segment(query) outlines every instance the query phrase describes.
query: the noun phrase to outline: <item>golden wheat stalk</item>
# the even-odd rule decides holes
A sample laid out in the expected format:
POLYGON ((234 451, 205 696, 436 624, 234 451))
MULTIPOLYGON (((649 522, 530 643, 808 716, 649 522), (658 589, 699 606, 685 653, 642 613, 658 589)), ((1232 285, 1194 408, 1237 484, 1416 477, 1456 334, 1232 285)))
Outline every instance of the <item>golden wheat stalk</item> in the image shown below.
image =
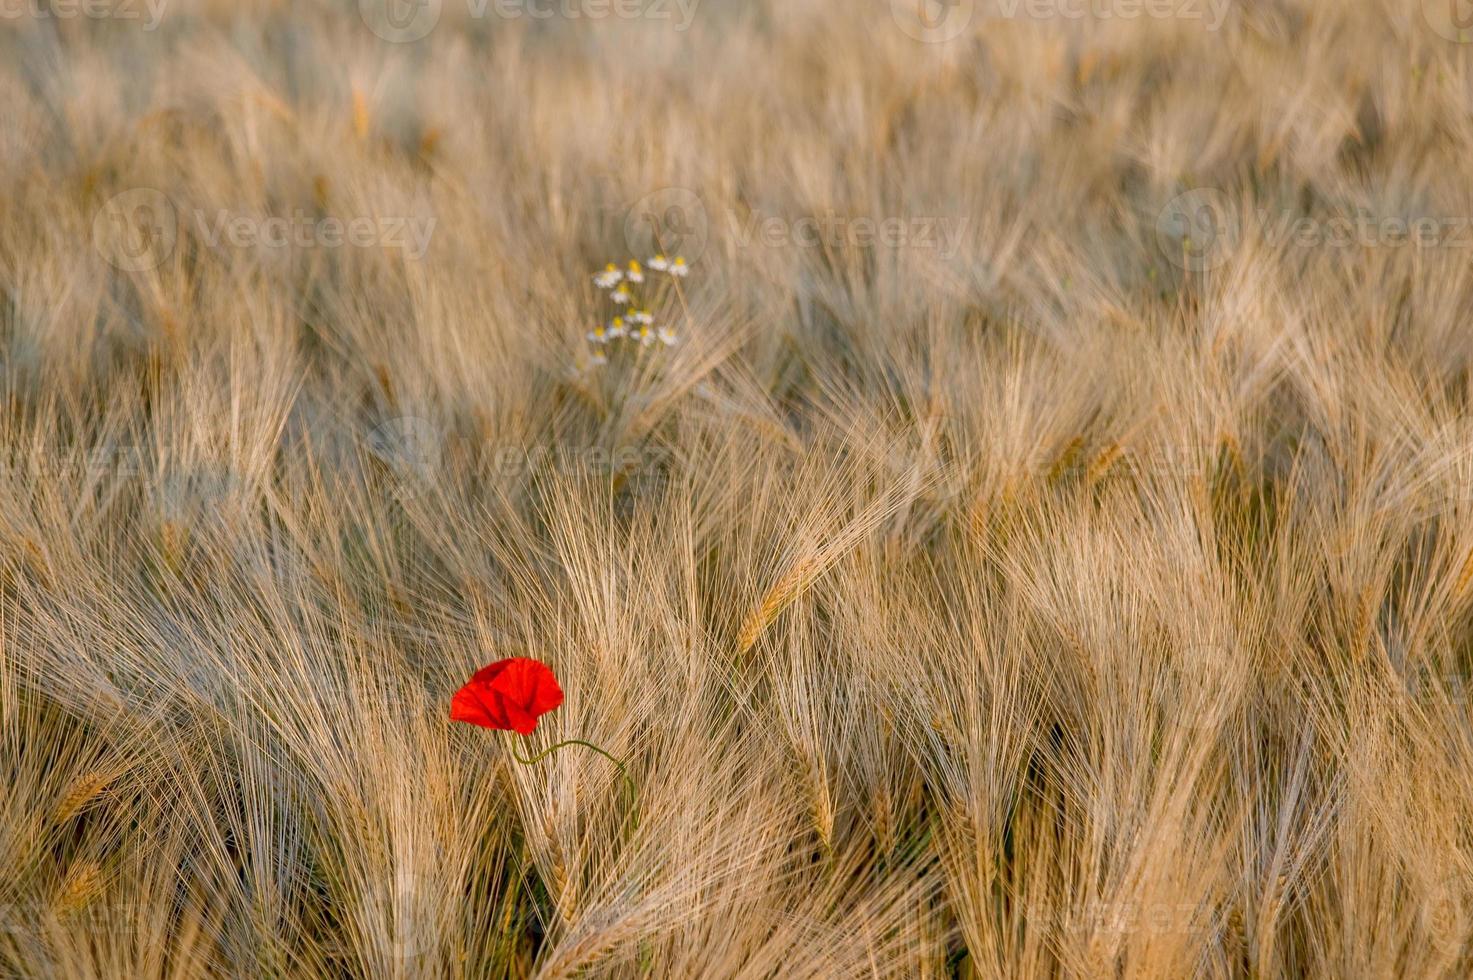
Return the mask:
POLYGON ((1470 586, 1473 586, 1473 548, 1470 548, 1469 552, 1463 563, 1459 574, 1453 585, 1452 594, 1455 603, 1461 603, 1468 593, 1470 586))
POLYGON ((354 86, 352 93, 352 127, 355 137, 360 140, 365 139, 369 132, 371 124, 370 114, 366 97, 362 90, 354 86))
POLYGON ((108 773, 100 771, 89 771, 76 778, 58 802, 53 811, 52 819, 54 823, 61 824, 66 822, 101 793, 111 781, 111 777, 108 773))
POLYGON ((1098 481, 1113 465, 1125 451, 1120 443, 1111 443, 1089 463, 1086 469, 1086 482, 1092 484, 1098 481))
POLYGON ((743 622, 738 635, 737 648, 739 655, 748 652, 771 623, 815 581, 820 568, 817 556, 807 555, 795 560, 790 568, 767 592, 743 622))
POLYGON ((810 544, 816 535, 805 531, 786 572, 764 594, 761 600, 744 618, 736 640, 738 655, 747 653, 774 620, 844 556, 858 546, 863 539, 899 511, 921 488, 903 477, 892 482, 857 514, 827 537, 821 545, 810 544))
POLYGON ((71 865, 52 902, 52 909, 58 915, 64 916, 80 909, 91 903, 102 891, 102 869, 100 864, 91 860, 82 860, 71 865))

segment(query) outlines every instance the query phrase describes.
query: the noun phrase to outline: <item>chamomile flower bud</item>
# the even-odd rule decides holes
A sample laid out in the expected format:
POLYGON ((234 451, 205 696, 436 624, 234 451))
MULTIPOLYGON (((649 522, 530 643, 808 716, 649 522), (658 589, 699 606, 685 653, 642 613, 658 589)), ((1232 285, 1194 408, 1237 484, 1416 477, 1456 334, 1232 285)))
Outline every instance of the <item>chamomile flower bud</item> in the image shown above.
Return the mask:
POLYGON ((631 260, 628 267, 627 276, 628 281, 632 283, 640 283, 644 282, 644 276, 642 268, 637 261, 631 260))
POLYGON ((686 277, 689 273, 689 268, 683 258, 676 258, 671 264, 669 270, 670 275, 681 278, 686 277))
POLYGON ((668 271, 670 267, 670 262, 665 255, 660 254, 649 260, 648 264, 650 268, 659 271, 668 271))
POLYGON ((605 270, 593 276, 595 284, 600 288, 607 289, 612 288, 621 282, 624 273, 615 265, 611 263, 606 266, 605 270))
POLYGON ((660 342, 666 346, 673 346, 677 341, 677 336, 674 330, 667 328, 660 328, 657 335, 660 342))
POLYGON ((626 286, 620 285, 611 295, 611 299, 615 304, 624 305, 631 302, 632 295, 626 286))

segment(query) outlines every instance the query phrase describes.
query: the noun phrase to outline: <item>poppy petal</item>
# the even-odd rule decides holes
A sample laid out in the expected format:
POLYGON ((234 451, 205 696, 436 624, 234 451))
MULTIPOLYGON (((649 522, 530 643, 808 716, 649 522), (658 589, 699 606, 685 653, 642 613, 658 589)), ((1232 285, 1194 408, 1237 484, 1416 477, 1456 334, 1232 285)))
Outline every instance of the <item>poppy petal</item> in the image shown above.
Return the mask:
POLYGON ((557 708, 563 703, 564 695, 553 673, 549 670, 538 675, 534 685, 533 694, 530 704, 530 711, 536 715, 544 714, 557 708))
POLYGON ((469 683, 454 694, 452 698, 450 716, 452 720, 490 728, 504 727, 497 724, 497 720, 487 709, 485 701, 469 683))
POLYGON ((511 729, 523 735, 530 735, 534 730, 537 723, 536 717, 518 705, 508 700, 505 704, 506 715, 511 729))
POLYGON ((481 668, 452 699, 451 719, 497 729, 510 729, 525 735, 535 730, 538 717, 560 706, 565 698, 553 672, 547 665, 530 658, 507 658, 481 668))
POLYGON ((473 675, 472 681, 488 684, 513 664, 514 659, 503 659, 483 667, 473 675))

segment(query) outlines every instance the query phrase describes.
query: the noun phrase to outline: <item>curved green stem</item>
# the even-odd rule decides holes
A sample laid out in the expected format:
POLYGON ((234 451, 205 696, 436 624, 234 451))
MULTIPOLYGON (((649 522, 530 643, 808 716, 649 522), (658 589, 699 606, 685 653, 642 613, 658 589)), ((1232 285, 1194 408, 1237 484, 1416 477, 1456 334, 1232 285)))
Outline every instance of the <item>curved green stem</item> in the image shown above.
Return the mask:
POLYGON ((554 744, 529 758, 523 758, 517 751, 515 741, 511 745, 511 755, 518 763, 528 766, 534 765, 560 749, 568 746, 577 745, 593 750, 607 759, 617 767, 629 795, 628 812, 633 822, 633 826, 636 830, 638 825, 637 798, 637 789, 633 779, 629 776, 625 763, 597 745, 578 739, 569 739, 554 744))

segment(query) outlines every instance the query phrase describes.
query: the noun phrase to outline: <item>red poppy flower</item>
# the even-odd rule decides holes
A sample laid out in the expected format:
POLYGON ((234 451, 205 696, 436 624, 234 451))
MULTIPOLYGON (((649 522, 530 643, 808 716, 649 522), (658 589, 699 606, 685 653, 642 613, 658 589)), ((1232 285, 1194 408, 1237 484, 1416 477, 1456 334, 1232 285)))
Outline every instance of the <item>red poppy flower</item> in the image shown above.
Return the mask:
POLYGON ((478 671, 452 698, 450 717, 454 720, 497 730, 512 730, 526 736, 535 729, 538 717, 555 709, 563 703, 564 696, 551 669, 541 662, 528 658, 510 658, 493 663, 478 671))

